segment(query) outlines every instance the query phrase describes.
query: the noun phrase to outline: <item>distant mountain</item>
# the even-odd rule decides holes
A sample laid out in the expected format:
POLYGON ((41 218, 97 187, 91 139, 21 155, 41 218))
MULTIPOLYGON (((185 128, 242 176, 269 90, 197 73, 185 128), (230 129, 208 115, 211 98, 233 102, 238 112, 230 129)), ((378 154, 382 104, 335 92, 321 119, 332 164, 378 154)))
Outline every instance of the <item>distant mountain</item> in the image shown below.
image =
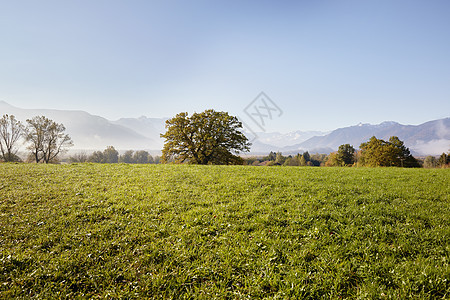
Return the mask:
POLYGON ((363 124, 337 129, 326 135, 313 137, 299 144, 289 147, 290 150, 299 149, 328 148, 336 151, 340 145, 348 143, 352 145, 357 149, 361 143, 368 141, 373 136, 383 139, 388 140, 390 136, 398 136, 413 153, 420 155, 435 155, 447 152, 450 148, 450 118, 446 118, 428 122, 418 125, 403 125, 396 122, 384 122, 377 125, 363 124))
POLYGON ((153 140, 152 149, 162 149, 163 145, 163 139, 160 138, 160 134, 165 132, 165 121, 168 119, 156 118, 147 118, 146 116, 142 116, 138 118, 122 118, 116 121, 112 121, 113 124, 119 125, 127 128, 143 136, 153 140))
POLYGON ((285 154, 290 154, 301 153, 305 151, 312 153, 329 153, 337 150, 340 145, 348 143, 359 149, 360 144, 367 141, 373 136, 386 140, 393 136, 398 136, 411 151, 414 155, 438 155, 444 152, 448 152, 450 148, 450 118, 445 118, 428 122, 418 125, 403 125, 396 122, 390 121, 375 125, 361 123, 357 125, 338 129, 328 133, 318 132, 316 136, 310 137, 302 141, 301 139, 309 134, 314 134, 314 132, 305 132, 297 131, 286 134, 274 133, 257 133, 257 137, 252 148, 252 152, 256 154, 267 153, 271 151, 279 151, 285 154), (296 137, 298 142, 295 142, 296 137))
POLYGON ((274 132, 267 133, 265 132, 260 132, 256 133, 258 141, 265 144, 271 145, 275 145, 278 147, 284 147, 292 145, 301 143, 313 137, 318 136, 324 136, 330 132, 312 131, 293 131, 283 134, 284 133, 274 132))
POLYGON ((64 124, 67 132, 75 143, 73 148, 91 150, 104 149, 111 144, 117 149, 147 149, 152 150, 161 149, 161 142, 158 134, 158 139, 153 138, 152 135, 143 135, 126 126, 120 125, 120 123, 112 122, 102 117, 96 116, 83 111, 52 110, 50 109, 23 109, 15 107, 3 101, 0 101, 0 116, 4 114, 15 115, 17 119, 21 120, 22 122, 35 116, 43 115, 59 123, 64 124))
MULTIPOLYGON (((358 148, 361 143, 367 141, 373 136, 387 140, 391 136, 398 136, 415 155, 437 155, 450 150, 450 118, 427 122, 419 125, 403 125, 396 122, 384 122, 377 125, 363 124, 337 129, 331 132, 309 131, 294 131, 286 134, 275 132, 269 133, 257 132, 255 136, 247 135, 252 142, 251 154, 267 154, 271 151, 280 151, 284 154, 293 154, 308 151, 312 153, 327 153, 338 150, 339 145, 348 143, 358 148)), ((43 115, 59 123, 63 123, 74 142, 74 149, 101 150, 111 145, 120 150, 132 149, 137 150, 142 149, 160 151, 163 146, 163 141, 160 137, 161 133, 165 132, 165 118, 148 118, 144 116, 137 118, 124 118, 113 121, 81 111, 52 110, 48 109, 20 109, 0 100, 0 116, 4 114, 12 114, 22 121, 37 115, 43 115)))
MULTIPOLYGON (((277 132, 262 132, 250 133, 244 132, 252 144, 251 149, 251 154, 267 154, 272 151, 285 151, 282 153, 288 153, 289 145, 296 144, 303 142, 314 136, 322 136, 328 133, 325 132, 315 131, 293 131, 285 134, 277 132)), ((296 146, 294 150, 298 152, 296 146)))

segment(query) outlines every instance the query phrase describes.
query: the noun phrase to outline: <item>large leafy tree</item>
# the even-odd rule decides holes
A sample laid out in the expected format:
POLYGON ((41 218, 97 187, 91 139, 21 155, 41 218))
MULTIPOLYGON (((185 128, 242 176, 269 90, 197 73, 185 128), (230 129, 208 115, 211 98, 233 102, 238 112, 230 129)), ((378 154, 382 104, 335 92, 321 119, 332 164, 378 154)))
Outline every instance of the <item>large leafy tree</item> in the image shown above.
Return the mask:
POLYGON ((178 114, 173 118, 166 121, 166 133, 160 135, 165 138, 165 142, 163 150, 162 161, 167 162, 171 161, 179 163, 185 162, 195 164, 242 164, 242 160, 237 154, 245 151, 249 151, 250 144, 244 134, 240 130, 243 124, 235 117, 230 115, 226 112, 218 112, 211 109, 200 113, 195 113, 189 117, 187 113, 183 112, 178 114))
POLYGON ((8 162, 21 160, 17 155, 17 151, 16 144, 22 135, 24 126, 12 115, 6 115, 8 114, 2 116, 0 120, 0 145, 1 157, 3 160, 8 162))
POLYGON ((67 150, 67 147, 74 145, 68 134, 66 134, 64 125, 55 122, 43 116, 38 116, 27 120, 28 124, 25 131, 25 138, 29 143, 28 149, 30 150, 36 163, 43 162, 48 163, 56 159, 58 155, 67 150))
POLYGON ((390 137, 389 141, 384 141, 373 136, 369 141, 360 145, 361 153, 360 161, 362 165, 372 167, 385 166, 408 167, 418 167, 419 165, 416 159, 411 155, 409 150, 399 138, 395 136, 390 137))

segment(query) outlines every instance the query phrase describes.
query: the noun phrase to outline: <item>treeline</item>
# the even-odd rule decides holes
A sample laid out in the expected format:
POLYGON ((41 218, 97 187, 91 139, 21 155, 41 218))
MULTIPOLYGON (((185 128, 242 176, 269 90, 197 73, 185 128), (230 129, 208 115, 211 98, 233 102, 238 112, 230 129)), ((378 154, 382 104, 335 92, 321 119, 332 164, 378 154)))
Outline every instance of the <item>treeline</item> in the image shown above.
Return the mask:
POLYGON ((260 158, 256 157, 250 157, 245 159, 245 164, 249 165, 258 166, 275 166, 279 165, 288 166, 323 166, 327 158, 327 154, 316 154, 310 155, 308 151, 307 151, 302 154, 293 155, 285 156, 280 152, 270 152, 269 155, 260 158))
POLYGON ((96 163, 116 163, 139 164, 156 164, 160 163, 160 157, 158 156, 153 157, 149 152, 143 150, 135 151, 131 150, 125 151, 121 156, 119 153, 113 146, 109 146, 103 151, 95 151, 90 155, 86 154, 86 152, 80 152, 76 154, 69 157, 68 162, 73 163, 83 163, 87 162, 96 163))
POLYGON ((447 153, 443 153, 438 157, 440 158, 437 158, 433 156, 426 156, 423 162, 423 167, 426 168, 437 168, 450 167, 450 155, 446 154, 447 153))
POLYGON ((444 153, 438 158, 431 156, 427 156, 423 161, 419 160, 412 156, 409 150, 398 137, 393 136, 387 141, 373 137, 369 141, 361 144, 358 151, 351 144, 344 144, 339 147, 338 151, 330 153, 329 155, 323 154, 310 154, 307 151, 302 154, 299 153, 295 155, 283 156, 281 152, 270 152, 268 156, 260 157, 251 157, 245 159, 245 164, 257 166, 324 166, 331 167, 335 166, 376 167, 424 167, 428 168, 441 167, 449 167, 450 163, 450 156, 444 153))

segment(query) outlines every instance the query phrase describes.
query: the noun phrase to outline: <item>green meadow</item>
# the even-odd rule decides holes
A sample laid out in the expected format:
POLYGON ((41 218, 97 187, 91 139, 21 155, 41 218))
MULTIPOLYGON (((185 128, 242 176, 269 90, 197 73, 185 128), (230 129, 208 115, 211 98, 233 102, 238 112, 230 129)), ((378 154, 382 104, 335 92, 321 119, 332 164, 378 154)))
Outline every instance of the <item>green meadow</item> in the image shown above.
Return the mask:
POLYGON ((78 164, 66 165, 0 164, 0 298, 71 299, 77 298, 110 299, 158 298, 175 299, 450 299, 450 169, 348 168, 213 166, 173 165, 78 164))

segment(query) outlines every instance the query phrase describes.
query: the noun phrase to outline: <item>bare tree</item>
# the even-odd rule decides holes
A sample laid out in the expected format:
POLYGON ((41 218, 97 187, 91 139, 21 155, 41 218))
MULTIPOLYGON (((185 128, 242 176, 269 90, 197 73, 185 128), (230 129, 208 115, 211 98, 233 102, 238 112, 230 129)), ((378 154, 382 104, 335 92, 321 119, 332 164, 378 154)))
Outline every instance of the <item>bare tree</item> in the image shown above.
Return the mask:
POLYGON ((23 131, 23 126, 20 121, 16 120, 16 118, 12 115, 10 116, 7 114, 0 119, 0 149, 3 160, 8 162, 20 160, 16 154, 17 152, 15 145, 19 139, 22 135, 23 131))
POLYGON ((32 119, 27 119, 28 124, 26 130, 25 139, 31 144, 27 147, 31 152, 34 158, 36 163, 39 163, 43 158, 43 152, 42 152, 44 141, 44 137, 47 127, 49 126, 50 120, 43 116, 37 116, 32 119))
POLYGON ((25 138, 30 144, 28 148, 31 151, 36 163, 43 162, 48 163, 56 159, 59 154, 67 150, 66 148, 74 145, 68 134, 65 134, 65 129, 64 125, 55 122, 43 116, 37 116, 32 119, 27 120, 28 125, 26 129, 26 133, 25 138))

